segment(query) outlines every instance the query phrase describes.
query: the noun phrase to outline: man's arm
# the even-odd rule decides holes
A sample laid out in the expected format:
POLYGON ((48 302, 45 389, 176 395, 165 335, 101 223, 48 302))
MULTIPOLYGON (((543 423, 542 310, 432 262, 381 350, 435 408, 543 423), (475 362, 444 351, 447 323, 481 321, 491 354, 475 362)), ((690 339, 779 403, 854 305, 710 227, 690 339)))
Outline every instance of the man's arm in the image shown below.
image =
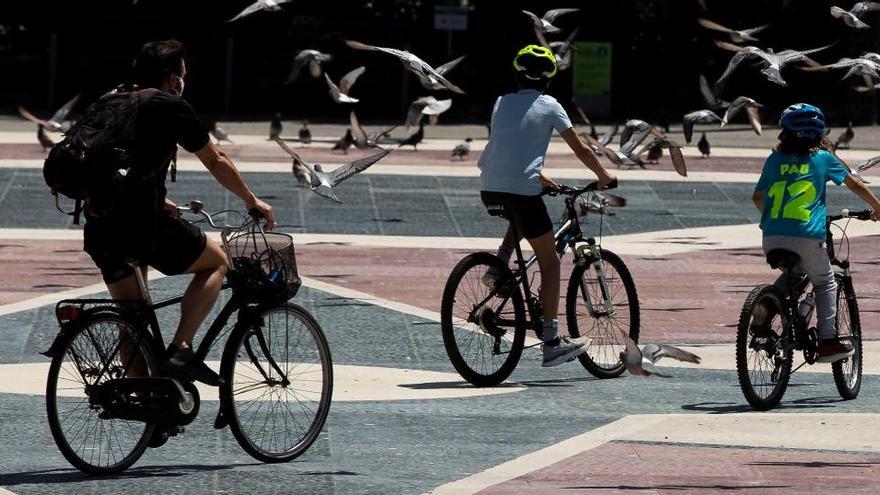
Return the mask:
POLYGON ((763 212, 764 200, 764 196, 763 192, 755 191, 752 196, 752 200, 759 212, 763 212))
POLYGON ((602 166, 593 152, 581 139, 572 126, 560 134, 580 161, 599 178, 598 185, 600 189, 606 185, 616 180, 616 177, 610 173, 602 166))
POLYGON ((272 207, 255 196, 239 173, 237 169, 225 153, 209 140, 207 144, 194 153, 220 184, 245 202, 247 210, 255 208, 266 217, 266 229, 270 230, 276 226, 272 207))
POLYGON ((880 219, 880 199, 862 182, 855 178, 851 175, 847 175, 844 180, 844 184, 859 197, 867 203, 868 203, 872 210, 873 210, 871 218, 874 222, 880 219))

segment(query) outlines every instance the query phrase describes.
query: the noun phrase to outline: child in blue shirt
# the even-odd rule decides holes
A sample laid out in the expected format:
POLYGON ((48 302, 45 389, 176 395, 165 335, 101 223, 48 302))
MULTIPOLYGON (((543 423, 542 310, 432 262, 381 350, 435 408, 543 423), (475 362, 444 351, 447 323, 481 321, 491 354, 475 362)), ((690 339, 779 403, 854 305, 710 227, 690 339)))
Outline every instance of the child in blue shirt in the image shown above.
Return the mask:
MULTIPOLYGON (((554 366, 570 360, 586 351, 586 340, 558 336, 558 315, 560 276, 560 262, 556 252, 552 229, 552 224, 541 196, 543 189, 559 186, 542 173, 545 156, 553 130, 557 131, 587 168, 597 175, 599 189, 617 180, 602 167, 593 153, 581 140, 574 129, 564 109, 553 97, 543 94, 557 70, 555 57, 547 48, 535 45, 529 45, 519 51, 514 60, 514 65, 520 90, 498 98, 493 109, 490 138, 478 162, 481 173, 481 198, 485 205, 501 205, 511 213, 520 237, 526 237, 537 256, 542 279, 541 298, 543 313, 543 366, 554 366)), ((505 263, 509 261, 515 242, 519 242, 510 227, 497 254, 505 263)), ((483 279, 484 284, 493 286, 498 276, 490 270, 483 279)))
MULTIPOLYGON (((838 185, 843 184, 869 204, 873 211, 872 220, 877 220, 880 209, 880 201, 864 183, 852 177, 847 167, 838 160, 836 156, 820 147, 826 131, 824 114, 814 105, 799 103, 786 108, 780 119, 780 145, 767 159, 753 195, 753 201, 762 214, 760 226, 763 231, 763 249, 765 254, 774 249, 783 249, 797 253, 801 257, 797 270, 807 275, 814 288, 817 312, 817 327, 820 341, 818 353, 820 362, 833 362, 847 357, 853 353, 852 343, 847 339, 838 339, 836 329, 836 295, 837 287, 826 249, 826 184, 829 180, 838 185)), ((785 292, 788 287, 785 274, 773 284, 785 292)))

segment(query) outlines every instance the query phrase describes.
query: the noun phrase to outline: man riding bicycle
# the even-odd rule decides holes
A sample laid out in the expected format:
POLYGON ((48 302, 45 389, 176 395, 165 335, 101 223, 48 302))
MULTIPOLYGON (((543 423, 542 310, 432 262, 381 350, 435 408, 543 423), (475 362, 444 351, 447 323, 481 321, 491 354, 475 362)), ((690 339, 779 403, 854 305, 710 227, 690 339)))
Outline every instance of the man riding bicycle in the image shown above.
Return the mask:
POLYGON ((210 385, 219 385, 222 381, 216 373, 194 356, 191 346, 194 335, 218 298, 228 264, 227 258, 219 245, 206 237, 198 227, 179 217, 175 204, 166 198, 165 179, 178 145, 195 155, 221 185, 244 201, 247 211, 255 210, 266 217, 266 229, 272 229, 275 224, 272 207, 255 196, 225 153, 216 147, 190 104, 182 98, 186 73, 184 45, 175 40, 147 42, 134 62, 134 91, 138 99, 132 152, 136 165, 126 174, 124 190, 116 194, 111 208, 97 213, 85 203, 84 247, 99 269, 113 299, 139 300, 144 298, 130 263, 132 259, 145 272, 148 265, 167 275, 194 274, 182 300, 180 322, 169 349, 169 370, 210 385))
MULTIPOLYGON (((499 97, 494 106, 491 121, 490 139, 478 163, 481 173, 481 198, 485 205, 501 205, 510 213, 519 237, 515 239, 513 227, 509 227, 497 254, 503 262, 508 263, 515 245, 522 237, 526 238, 537 256, 542 279, 541 298, 543 317, 543 367, 555 366, 571 360, 586 351, 585 340, 558 336, 558 313, 560 285, 560 261, 556 252, 551 222, 541 195, 543 189, 559 187, 556 183, 542 173, 545 157, 553 130, 557 131, 585 166, 597 175, 599 189, 615 181, 616 177, 603 168, 590 148, 580 139, 564 109, 553 97, 544 94, 557 70, 556 59, 549 49, 535 45, 528 45, 519 51, 513 61, 519 91, 499 97)), ((491 269, 482 280, 486 285, 493 286, 499 275, 491 269)))

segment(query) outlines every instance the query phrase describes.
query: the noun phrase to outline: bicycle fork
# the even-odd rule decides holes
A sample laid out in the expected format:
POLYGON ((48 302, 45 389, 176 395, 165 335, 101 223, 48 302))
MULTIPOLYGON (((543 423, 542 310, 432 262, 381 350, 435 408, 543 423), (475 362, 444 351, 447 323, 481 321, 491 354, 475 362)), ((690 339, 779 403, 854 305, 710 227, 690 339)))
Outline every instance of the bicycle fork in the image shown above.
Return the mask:
POLYGON ((589 267, 595 272, 598 280, 602 298, 601 302, 603 311, 598 310, 594 307, 586 281, 582 278, 580 281, 580 286, 583 299, 591 316, 595 318, 610 316, 614 314, 614 309, 612 301, 612 296, 608 287, 600 249, 592 237, 587 239, 587 245, 579 247, 576 252, 577 259, 579 263, 584 263, 588 259, 592 260, 589 267))

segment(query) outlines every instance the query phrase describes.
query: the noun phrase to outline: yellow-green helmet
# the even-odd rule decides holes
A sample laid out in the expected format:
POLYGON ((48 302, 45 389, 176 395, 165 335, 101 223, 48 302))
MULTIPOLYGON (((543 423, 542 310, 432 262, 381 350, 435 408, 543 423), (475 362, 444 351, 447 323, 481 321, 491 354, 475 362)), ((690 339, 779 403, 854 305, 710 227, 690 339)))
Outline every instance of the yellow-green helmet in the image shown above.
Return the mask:
POLYGON ((552 52, 547 48, 542 46, 531 44, 519 50, 513 61, 513 65, 516 71, 523 73, 525 77, 534 80, 545 79, 549 79, 555 76, 557 72, 557 66, 556 59, 552 52))

